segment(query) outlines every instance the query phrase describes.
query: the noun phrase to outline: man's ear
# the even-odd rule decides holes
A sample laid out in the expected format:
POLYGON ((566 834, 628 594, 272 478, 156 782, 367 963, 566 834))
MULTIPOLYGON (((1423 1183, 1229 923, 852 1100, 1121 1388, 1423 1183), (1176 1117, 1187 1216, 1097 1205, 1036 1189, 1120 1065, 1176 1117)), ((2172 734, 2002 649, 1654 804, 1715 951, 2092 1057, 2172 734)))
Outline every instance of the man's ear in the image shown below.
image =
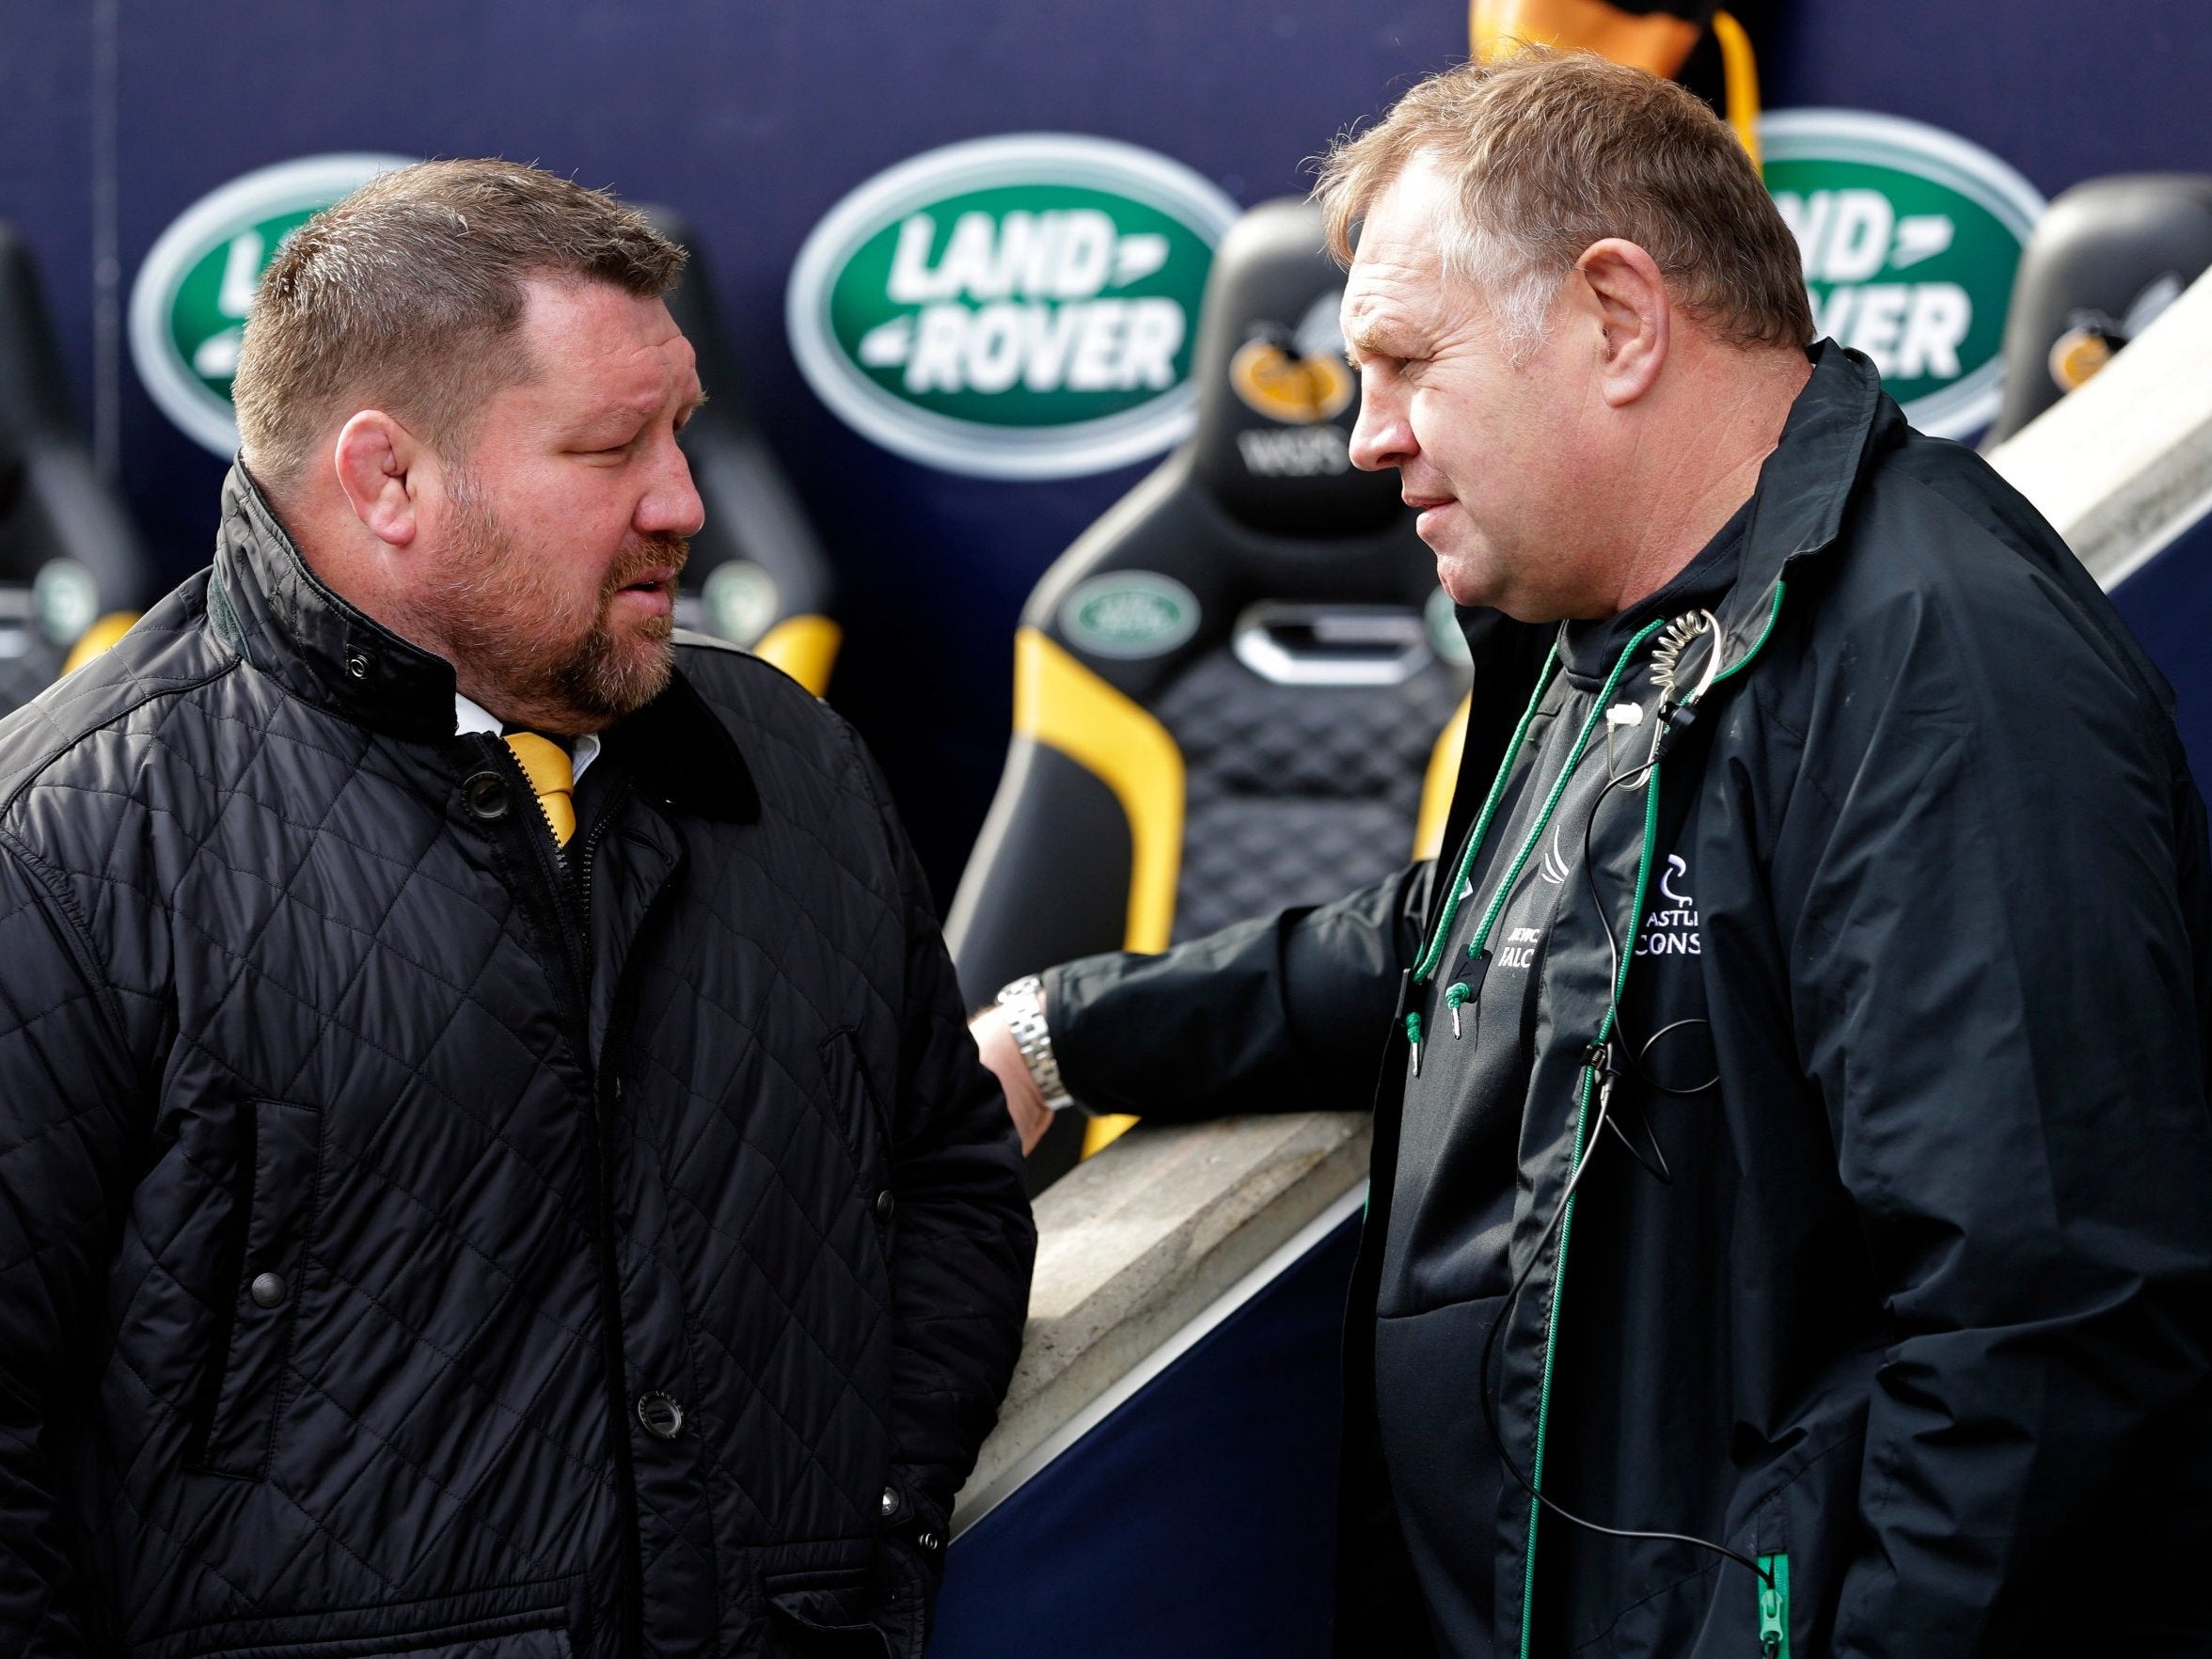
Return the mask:
POLYGON ((1603 352, 1599 371, 1600 389, 1607 403, 1618 409, 1648 394, 1666 363, 1670 349, 1672 303, 1657 263, 1643 247, 1620 238, 1606 238, 1591 245, 1576 261, 1576 271, 1587 284, 1603 331, 1603 352))
POLYGON ((333 460, 338 480, 356 518, 375 537, 395 549, 410 545, 418 532, 417 490, 414 469, 425 454, 425 447, 393 416, 372 409, 356 412, 345 422, 335 442, 333 460))

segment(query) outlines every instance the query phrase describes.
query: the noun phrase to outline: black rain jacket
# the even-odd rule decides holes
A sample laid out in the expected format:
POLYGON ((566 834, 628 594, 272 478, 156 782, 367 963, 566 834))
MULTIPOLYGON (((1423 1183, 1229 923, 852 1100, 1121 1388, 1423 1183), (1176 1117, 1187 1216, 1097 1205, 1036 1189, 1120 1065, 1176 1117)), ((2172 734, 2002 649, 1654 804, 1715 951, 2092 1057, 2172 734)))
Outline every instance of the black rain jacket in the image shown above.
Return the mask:
MULTIPOLYGON (((1393 1195, 1409 1010, 1442 1042, 1444 973, 1396 1002, 1448 885, 1421 866, 1336 904, 1241 925, 1156 957, 1090 957, 1047 974, 1048 1009, 1066 1084, 1089 1106, 1162 1117, 1340 1106, 1363 1090, 1384 1043, 1370 1202, 1349 1320, 1340 1650, 1355 1653, 1895 1656, 2212 1652, 2212 1130, 2204 1087, 2212 908, 2203 810, 2172 723, 2170 693, 2086 573, 2033 511, 1966 449, 1912 433, 1863 358, 1825 344, 1751 504, 1736 586, 1715 606, 1733 675, 1716 686, 1663 765, 1653 856, 1685 861, 1696 911, 1659 919, 1675 944, 1634 961, 1623 1012, 1640 1041, 1679 1020, 1709 1020, 1709 1035, 1667 1061, 1677 1085, 1715 1071, 1716 1087, 1669 1097, 1632 1071, 1614 1080, 1622 1137, 1600 1134, 1566 1228, 1549 1228, 1590 1115, 1585 1086, 1612 958, 1588 895, 1563 898, 1537 965, 1536 1051, 1516 1161, 1463 1199, 1468 1219, 1509 1191, 1509 1262, 1530 1272, 1493 1357, 1501 1444, 1556 1503, 1603 1525, 1694 1535, 1763 1565, 1787 1604, 1763 1607, 1753 1570, 1696 1544, 1599 1537, 1532 1508, 1510 1478, 1492 1513, 1465 1514, 1461 1547, 1494 1558, 1494 1627, 1468 1630, 1421 1604, 1375 1441, 1376 1289, 1393 1195)), ((1528 697, 1550 634, 1469 612, 1477 703, 1446 847, 1459 849, 1528 697)), ((1482 1425, 1478 1360, 1492 1303, 1465 1310, 1463 1348, 1387 1383, 1426 1404, 1438 1448, 1496 1450, 1482 1425)), ((1598 819, 1590 860, 1623 927, 1645 814, 1618 802, 1598 819)))
POLYGON ((607 735, 564 872, 525 779, 497 737, 454 735, 453 673, 323 589, 242 471, 228 484, 216 558, 105 655, 0 724, 0 1652, 459 1659, 920 1652, 951 1500, 988 1428, 1018 1353, 1034 1237, 1002 1096, 977 1063, 930 903, 879 779, 845 725, 780 672, 740 653, 691 641, 665 695, 607 735))

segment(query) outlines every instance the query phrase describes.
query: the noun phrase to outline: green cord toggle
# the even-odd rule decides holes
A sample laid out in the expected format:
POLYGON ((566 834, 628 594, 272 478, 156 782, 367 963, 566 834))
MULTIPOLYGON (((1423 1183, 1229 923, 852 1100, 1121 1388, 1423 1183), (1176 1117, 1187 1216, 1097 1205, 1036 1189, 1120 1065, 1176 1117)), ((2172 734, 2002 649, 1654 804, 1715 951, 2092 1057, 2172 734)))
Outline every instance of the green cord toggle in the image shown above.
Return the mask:
POLYGON ((1473 994, 1471 987, 1464 980, 1448 986, 1444 996, 1449 1010, 1454 1038, 1458 1039, 1462 1037, 1461 1010, 1473 994))
POLYGON ((1422 1041, 1422 1021, 1420 1014, 1416 1011, 1407 1013, 1404 1021, 1408 1042, 1417 1049, 1422 1041))

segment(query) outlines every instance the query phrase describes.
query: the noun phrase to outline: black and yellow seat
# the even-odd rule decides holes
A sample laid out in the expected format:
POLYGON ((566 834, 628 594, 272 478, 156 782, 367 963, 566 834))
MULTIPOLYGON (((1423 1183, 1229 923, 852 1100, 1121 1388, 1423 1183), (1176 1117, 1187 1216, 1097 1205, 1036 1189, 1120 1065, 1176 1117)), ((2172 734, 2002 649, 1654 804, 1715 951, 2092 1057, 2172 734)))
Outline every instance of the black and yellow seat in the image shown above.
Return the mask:
MULTIPOLYGON (((1007 980, 1080 954, 1119 948, 1152 952, 1249 915, 1331 899, 1386 874, 1442 833, 1469 677, 1464 649, 1393 473, 1355 472, 1347 455, 1357 394, 1337 327, 1342 276, 1323 251, 1318 211, 1288 200, 1254 209, 1224 239, 1209 283, 1193 362, 1199 407, 1195 434, 1077 541, 1034 591, 1016 640, 1015 732, 1002 783, 952 908, 947 927, 965 995, 981 1003, 1007 980)), ((1049 1141, 1032 1165, 1045 1179, 1072 1162, 1073 1146, 1049 1141)), ((1104 1118, 1089 1126, 1094 1147, 1113 1133, 1104 1118)))
POLYGON ((706 511, 705 528, 695 537, 679 603, 679 624, 728 639, 776 664, 819 696, 826 692, 842 638, 833 615, 833 568, 780 466, 751 418, 704 257, 688 223, 671 209, 646 209, 660 232, 685 246, 690 256, 682 281, 667 304, 698 356, 698 372, 708 396, 681 438, 706 511))
POLYGON ((153 593, 151 563, 118 499, 99 475, 75 425, 62 365, 30 251, 14 229, 0 223, 0 713, 19 706, 64 672, 118 639, 153 593))
POLYGON ((2212 175, 2144 174, 2108 177, 2075 185, 2051 201, 2023 249, 2005 325, 2003 399, 1988 441, 2002 441, 2092 376, 2212 264, 2212 175))

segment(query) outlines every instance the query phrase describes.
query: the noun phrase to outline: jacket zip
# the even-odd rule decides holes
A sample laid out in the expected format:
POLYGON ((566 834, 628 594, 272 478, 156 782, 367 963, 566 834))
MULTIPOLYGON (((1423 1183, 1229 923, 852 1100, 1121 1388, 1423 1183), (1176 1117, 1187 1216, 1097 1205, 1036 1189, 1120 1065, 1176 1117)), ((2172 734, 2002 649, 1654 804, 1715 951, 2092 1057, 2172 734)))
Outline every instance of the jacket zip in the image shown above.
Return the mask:
MULTIPOLYGON (((616 1616, 620 1651, 634 1655, 642 1651, 642 1549, 635 1473, 629 1437, 630 1415, 622 1330, 619 1267, 615 1256, 610 1122, 616 1095, 604 1056, 593 1056, 590 1041, 589 898, 592 861, 598 845, 627 797, 627 780, 620 783, 577 846, 574 881, 551 835, 527 831, 553 899, 575 1001, 571 1038, 592 1083, 594 1249, 602 1305, 603 1362, 611 1410, 610 1438, 620 1497, 624 1543, 616 1616)), ((534 805, 536 793, 516 760, 511 763, 534 805)), ((610 1007, 622 988, 610 988, 610 1007)), ((611 1029, 607 1051, 615 1050, 611 1029)))
MULTIPOLYGON (((1547 1311, 1543 1354, 1539 1388, 1534 1446, 1529 1477, 1531 1485, 1541 1490, 1549 1403, 1553 1381, 1560 1303, 1574 1210, 1574 1196, 1570 1194, 1560 1223, 1560 1236, 1554 1265, 1552 1291, 1547 1311)), ((1531 1497, 1525 1545, 1519 1652, 1522 1659, 1530 1659, 1538 1536, 1542 1506, 1531 1497)), ((1572 1152, 1568 1167, 1571 1172, 1581 1164, 1585 1148, 1594 1072, 1587 1066, 1583 1068, 1572 1152)))
POLYGON ((1771 1582, 1758 1581, 1760 1636, 1762 1659, 1790 1659, 1789 1564, 1786 1553, 1760 1556, 1761 1571, 1771 1575, 1771 1582))
MULTIPOLYGON (((1613 1077, 1599 1083, 1601 1062, 1616 1034, 1620 1007, 1634 958, 1634 928, 1644 914, 1650 890, 1653 844, 1657 831, 1661 766, 1654 751, 1644 787, 1644 811, 1630 922, 1612 983, 1609 1005, 1599 1027, 1590 1058, 1582 1066, 1572 1158, 1568 1165, 1570 1189, 1563 1204, 1548 1307, 1529 1483, 1534 1491, 1540 1491, 1558 1324, 1578 1183, 1588 1144, 1590 1102, 1594 1093, 1609 1106, 1613 1077)), ((1528 1659, 1531 1648, 1534 1589, 1541 1504, 1532 1496, 1525 1556, 1520 1649, 1521 1659, 1528 1659)))
MULTIPOLYGON (((1657 825, 1662 749, 1654 748, 1644 789, 1645 810, 1628 937, 1617 967, 1608 1009, 1599 1028, 1596 1045, 1608 1045, 1613 1037, 1633 959, 1634 927, 1645 912, 1657 825)), ((1555 1261, 1539 1390, 1530 1485, 1540 1491, 1559 1312, 1576 1194, 1570 1191, 1560 1217, 1560 1237, 1555 1261)), ((1788 1659, 1786 1556, 1763 1558, 1762 1567, 1774 1572, 1772 1587, 1762 1582, 1762 1659, 1788 1659), (1778 1646, 1769 1641, 1768 1594, 1776 1598, 1779 1626, 1778 1646)), ((1519 1659, 1530 1659, 1533 1626, 1533 1599, 1541 1504, 1532 1496, 1525 1541, 1519 1659)), ((1758 657, 1770 639, 1782 608, 1786 586, 1778 578, 1762 629, 1742 656, 1714 675, 1706 689, 1741 672, 1758 657)), ((1584 1159, 1591 1099, 1598 1074, 1596 1065, 1587 1062, 1582 1069, 1572 1154, 1568 1166, 1572 1182, 1584 1159)), ((1621 662, 1662 624, 1655 621, 1623 650, 1621 662)), ((1613 682, 1609 681, 1598 701, 1610 699, 1613 682)), ((1716 638, 1713 650, 1723 648, 1716 638)))

